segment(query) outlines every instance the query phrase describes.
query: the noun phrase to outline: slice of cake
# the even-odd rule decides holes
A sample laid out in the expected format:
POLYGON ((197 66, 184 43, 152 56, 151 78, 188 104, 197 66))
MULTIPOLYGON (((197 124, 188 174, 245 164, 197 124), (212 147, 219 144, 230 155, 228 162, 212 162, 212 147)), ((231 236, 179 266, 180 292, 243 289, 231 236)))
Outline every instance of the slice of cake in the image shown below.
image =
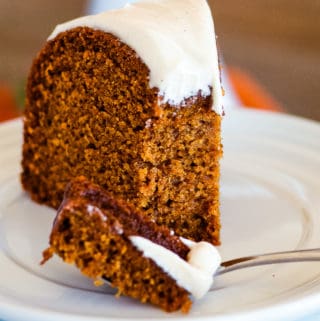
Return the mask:
POLYGON ((74 264, 86 275, 95 279, 105 279, 110 281, 112 285, 118 289, 118 295, 126 295, 158 306, 164 310, 170 312, 180 310, 187 312, 191 306, 190 294, 197 298, 202 297, 209 289, 212 283, 214 272, 220 263, 219 257, 214 247, 206 242, 195 243, 183 241, 172 233, 168 228, 159 226, 129 204, 114 198, 98 186, 91 183, 84 178, 80 177, 71 182, 67 187, 64 200, 59 209, 55 220, 50 239, 50 248, 44 252, 44 260, 49 259, 53 253, 58 254, 65 262, 74 264))
POLYGON ((24 135, 22 169, 22 185, 35 201, 57 208, 62 200, 65 187, 69 180, 79 175, 84 175, 114 195, 128 201, 160 225, 164 224, 180 235, 196 241, 203 240, 219 245, 219 161, 222 153, 220 132, 221 114, 221 88, 215 34, 210 9, 205 0, 145 0, 134 3, 123 8, 77 19, 58 26, 34 61, 28 80, 24 124, 24 135))

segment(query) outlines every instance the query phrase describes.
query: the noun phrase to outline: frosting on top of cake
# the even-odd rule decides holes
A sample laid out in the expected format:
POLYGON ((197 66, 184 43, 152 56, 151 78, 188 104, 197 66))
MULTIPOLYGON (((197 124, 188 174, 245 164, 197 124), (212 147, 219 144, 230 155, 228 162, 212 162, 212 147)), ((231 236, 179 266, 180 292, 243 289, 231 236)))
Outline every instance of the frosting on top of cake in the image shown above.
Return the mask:
POLYGON ((200 89, 202 96, 208 96, 213 90, 213 110, 219 114, 222 114, 222 93, 215 32, 211 12, 206 0, 142 0, 127 5, 121 9, 107 11, 96 15, 86 16, 58 25, 48 39, 52 39, 62 32, 80 26, 85 26, 111 33, 116 36, 122 41, 134 49, 139 56, 150 69, 150 86, 158 88, 161 101, 180 106, 186 98, 197 95, 200 89))
POLYGON ((219 267, 221 262, 221 258, 217 250, 214 246, 207 242, 202 241, 197 243, 192 241, 181 238, 181 239, 190 249, 188 256, 188 261, 186 261, 173 252, 147 239, 140 236, 130 236, 131 243, 138 248, 142 252, 144 256, 151 259, 160 267, 174 279, 176 280, 177 284, 185 289, 189 292, 196 298, 201 298, 208 292, 213 282, 213 276, 215 272, 219 267))

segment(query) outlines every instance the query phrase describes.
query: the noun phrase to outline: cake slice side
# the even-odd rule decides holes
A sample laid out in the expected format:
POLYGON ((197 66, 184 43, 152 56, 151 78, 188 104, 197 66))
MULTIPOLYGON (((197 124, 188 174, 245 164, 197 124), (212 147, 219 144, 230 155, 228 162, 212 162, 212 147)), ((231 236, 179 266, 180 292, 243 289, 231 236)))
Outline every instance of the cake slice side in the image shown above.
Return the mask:
POLYGON ((149 69, 130 47, 111 34, 85 27, 79 27, 60 34, 45 45, 34 62, 28 79, 24 120, 24 137, 21 180, 24 188, 35 201, 48 205, 57 209, 62 200, 66 184, 73 178, 79 175, 84 175, 114 194, 130 201, 136 194, 134 183, 135 174, 132 170, 134 164, 139 158, 137 150, 146 121, 154 115, 154 106, 157 101, 157 89, 149 86, 149 69))
POLYGON ((186 100, 186 106, 178 108, 167 105, 161 107, 160 114, 157 119, 150 120, 148 129, 145 133, 144 139, 141 145, 141 163, 136 163, 138 194, 135 204, 161 225, 163 224, 174 230, 177 234, 195 241, 205 240, 216 245, 220 244, 220 204, 219 200, 220 168, 220 160, 222 156, 221 133, 221 116, 211 110, 211 97, 203 97, 199 94, 198 98, 186 100))

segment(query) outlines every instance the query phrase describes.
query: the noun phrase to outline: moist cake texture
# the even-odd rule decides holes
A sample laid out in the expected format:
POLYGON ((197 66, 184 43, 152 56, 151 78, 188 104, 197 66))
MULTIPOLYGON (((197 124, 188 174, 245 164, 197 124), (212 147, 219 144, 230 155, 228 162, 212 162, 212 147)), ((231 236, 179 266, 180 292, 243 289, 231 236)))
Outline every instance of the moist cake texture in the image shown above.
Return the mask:
MULTIPOLYGON (((28 79, 24 120, 24 137, 21 182, 34 201, 57 208, 61 202, 66 184, 75 177, 82 175, 105 189, 111 194, 130 203, 158 224, 167 226, 177 234, 196 241, 205 240, 214 244, 219 244, 220 221, 219 216, 219 161, 222 154, 221 141, 221 114, 213 107, 216 102, 213 93, 220 90, 220 83, 208 84, 209 92, 200 87, 196 93, 187 94, 180 104, 165 98, 160 88, 149 85, 153 70, 142 60, 135 49, 113 33, 86 26, 75 26, 70 29, 59 32, 50 39, 35 59, 28 79)), ((205 1, 191 1, 171 0, 172 6, 178 5, 207 6, 205 1)), ((169 1, 141 1, 140 7, 145 2, 152 7, 169 1)), ((190 20, 186 14, 184 24, 190 20)), ((173 18, 172 24, 178 24, 173 18)), ((185 70, 187 79, 189 70, 185 70)))
POLYGON ((53 253, 58 254, 65 262, 74 264, 86 275, 94 279, 105 278, 110 281, 112 285, 118 289, 118 295, 125 295, 138 299, 142 302, 148 302, 158 306, 164 310, 170 312, 180 310, 187 312, 191 306, 190 293, 179 285, 152 260, 144 256, 132 243, 129 238, 132 235, 138 235, 166 248, 186 260, 189 249, 177 236, 172 235, 167 228, 158 226, 140 213, 130 205, 119 199, 115 199, 105 191, 82 178, 78 178, 69 184, 63 201, 56 217, 50 238, 50 248, 44 252, 44 260, 48 260, 53 253))

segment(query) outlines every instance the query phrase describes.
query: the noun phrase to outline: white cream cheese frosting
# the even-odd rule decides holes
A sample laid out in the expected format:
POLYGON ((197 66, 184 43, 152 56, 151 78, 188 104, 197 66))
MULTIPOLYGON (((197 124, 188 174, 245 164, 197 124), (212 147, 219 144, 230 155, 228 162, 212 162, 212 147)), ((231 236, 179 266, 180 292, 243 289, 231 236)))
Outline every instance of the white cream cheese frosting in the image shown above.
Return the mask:
POLYGON ((213 282, 213 276, 215 272, 219 267, 221 263, 221 258, 216 248, 212 245, 206 242, 197 242, 199 243, 184 239, 181 240, 191 249, 188 255, 188 261, 185 261, 176 254, 166 248, 154 243, 147 239, 139 236, 130 236, 129 238, 134 246, 142 252, 144 256, 151 259, 160 267, 174 279, 176 280, 177 284, 185 289, 198 299, 204 296, 209 290, 213 282))
POLYGON ((203 96, 209 95, 212 89, 213 99, 213 109, 217 114, 222 114, 222 93, 215 32, 211 12, 206 0, 141 0, 127 5, 121 9, 107 11, 96 15, 86 16, 58 25, 48 39, 52 39, 62 32, 80 26, 85 26, 111 33, 135 50, 138 55, 150 69, 150 86, 158 88, 161 101, 179 106, 187 98, 198 94, 199 90, 203 96))

